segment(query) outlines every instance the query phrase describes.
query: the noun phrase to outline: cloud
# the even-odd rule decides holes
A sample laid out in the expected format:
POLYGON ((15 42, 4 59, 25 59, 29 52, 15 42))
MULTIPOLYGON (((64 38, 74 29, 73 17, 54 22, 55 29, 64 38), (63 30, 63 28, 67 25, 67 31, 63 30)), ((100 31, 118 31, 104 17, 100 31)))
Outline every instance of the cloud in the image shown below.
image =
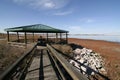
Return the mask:
POLYGON ((63 15, 67 15, 73 13, 73 10, 68 10, 70 11, 58 12, 57 12, 52 15, 58 15, 62 16, 63 15))
POLYGON ((95 20, 93 19, 88 18, 84 18, 79 20, 80 22, 91 23, 95 22, 95 20))
POLYGON ((41 9, 59 9, 65 6, 66 6, 69 1, 70 0, 13 0, 14 3, 23 4, 27 5, 34 8, 41 9))
POLYGON ((95 21, 96 20, 91 19, 87 19, 86 21, 87 23, 91 23, 95 21))

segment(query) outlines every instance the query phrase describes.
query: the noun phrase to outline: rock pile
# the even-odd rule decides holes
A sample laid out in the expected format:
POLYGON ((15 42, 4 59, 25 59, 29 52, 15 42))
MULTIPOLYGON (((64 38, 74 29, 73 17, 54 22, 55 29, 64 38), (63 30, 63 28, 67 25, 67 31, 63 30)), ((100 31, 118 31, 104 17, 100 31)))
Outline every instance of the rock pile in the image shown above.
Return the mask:
POLYGON ((75 60, 70 60, 70 63, 76 67, 81 73, 88 76, 91 75, 95 75, 95 73, 99 73, 98 72, 102 74, 106 74, 106 72, 104 68, 104 61, 103 61, 101 56, 97 53, 94 52, 90 49, 83 48, 83 49, 76 48, 73 52, 74 54, 74 58, 75 60), (76 63, 75 59, 76 60, 78 61, 76 63))

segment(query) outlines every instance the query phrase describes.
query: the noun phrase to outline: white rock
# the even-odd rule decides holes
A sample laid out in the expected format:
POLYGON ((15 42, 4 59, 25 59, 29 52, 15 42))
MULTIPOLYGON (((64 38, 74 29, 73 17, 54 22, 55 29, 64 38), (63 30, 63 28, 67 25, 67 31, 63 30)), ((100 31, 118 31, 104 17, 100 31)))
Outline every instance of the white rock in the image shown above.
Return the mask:
POLYGON ((106 72, 104 68, 102 68, 101 67, 100 72, 106 72))
POLYGON ((72 66, 74 66, 80 69, 80 65, 76 62, 74 60, 70 60, 70 63, 74 65, 72 66))
POLYGON ((87 55, 90 55, 92 53, 88 52, 87 51, 87 55))
POLYGON ((75 61, 74 60, 70 60, 70 62, 73 66, 75 63, 75 61))
MULTIPOLYGON (((78 63, 73 60, 70 61, 70 63, 74 65, 76 68, 77 66, 78 72, 80 68, 82 72, 82 74, 89 75, 89 74, 85 73, 88 71, 86 70, 90 68, 97 72, 104 73, 102 74, 106 73, 105 69, 103 67, 104 61, 103 61, 101 56, 97 53, 94 52, 90 49, 83 48, 83 49, 76 48, 74 51, 75 57, 74 55, 75 60, 76 60, 83 64, 83 65, 78 64, 78 63), (83 66, 84 65, 86 66, 83 66), (86 67, 87 66, 89 67, 86 67)), ((95 72, 91 72, 90 74, 93 75, 95 75, 95 72)))
POLYGON ((81 63, 84 63, 85 60, 82 58, 79 60, 77 60, 81 63))
POLYGON ((87 66, 88 66, 88 62, 87 62, 85 63, 83 64, 87 66))
POLYGON ((93 51, 90 49, 86 50, 91 53, 93 51))
POLYGON ((75 63, 75 68, 76 66, 79 70, 80 69, 80 65, 77 63, 75 63))
POLYGON ((81 57, 82 56, 78 55, 75 57, 75 60, 79 60, 81 57))
POLYGON ((80 67, 82 71, 86 72, 88 70, 83 66, 80 67))
POLYGON ((96 68, 99 68, 103 66, 99 63, 96 63, 96 68))
POLYGON ((81 53, 81 49, 78 48, 74 50, 75 55, 76 54, 80 54, 81 53))
POLYGON ((95 75, 95 73, 93 72, 91 72, 91 75, 95 75))

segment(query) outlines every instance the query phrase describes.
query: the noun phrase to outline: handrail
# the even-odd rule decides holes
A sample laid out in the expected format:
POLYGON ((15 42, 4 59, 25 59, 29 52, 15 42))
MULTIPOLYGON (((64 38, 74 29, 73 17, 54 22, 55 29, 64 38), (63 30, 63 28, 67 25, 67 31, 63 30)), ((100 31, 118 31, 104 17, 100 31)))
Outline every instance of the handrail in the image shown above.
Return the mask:
POLYGON ((36 48, 37 44, 35 44, 35 46, 33 48, 23 55, 14 63, 0 76, 0 80, 11 80, 15 79, 16 76, 17 80, 22 80, 21 79, 21 78, 25 77, 25 70, 27 70, 27 66, 28 68, 32 60, 33 56, 35 52, 34 52, 36 48), (19 78, 19 79, 18 79, 18 78, 19 78))
POLYGON ((50 50, 52 54, 62 65, 68 73, 72 78, 74 80, 88 80, 88 78, 84 76, 79 72, 75 69, 76 68, 72 66, 62 55, 49 45, 47 44, 48 49, 50 50))

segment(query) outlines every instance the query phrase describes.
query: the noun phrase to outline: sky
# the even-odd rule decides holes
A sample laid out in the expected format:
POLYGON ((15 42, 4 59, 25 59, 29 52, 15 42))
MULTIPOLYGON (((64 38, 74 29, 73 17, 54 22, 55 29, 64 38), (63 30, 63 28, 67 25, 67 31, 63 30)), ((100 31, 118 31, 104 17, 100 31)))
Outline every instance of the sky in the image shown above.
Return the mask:
POLYGON ((4 32, 4 29, 7 28, 17 27, 21 26, 37 24, 43 24, 56 28, 66 30, 68 30, 70 34, 105 34, 110 33, 110 34, 114 33, 119 34, 120 32, 120 0, 0 0, 0 32, 4 32))

